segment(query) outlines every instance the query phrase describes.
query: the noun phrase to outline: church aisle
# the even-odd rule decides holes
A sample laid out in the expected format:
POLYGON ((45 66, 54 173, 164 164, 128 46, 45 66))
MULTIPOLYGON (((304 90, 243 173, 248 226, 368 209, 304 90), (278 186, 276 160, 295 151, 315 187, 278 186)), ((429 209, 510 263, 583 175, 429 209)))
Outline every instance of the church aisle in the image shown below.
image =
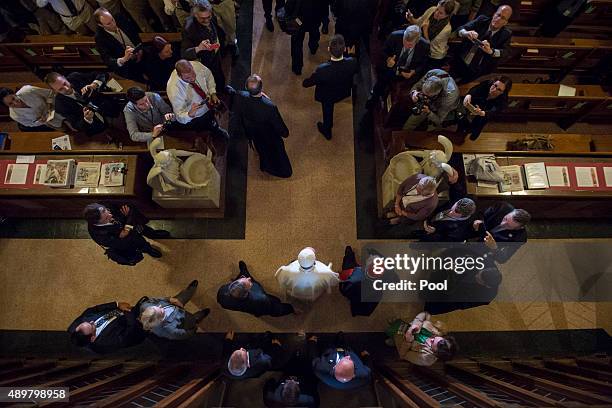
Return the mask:
MULTIPOLYGON (((331 263, 336 271, 340 268, 345 245, 352 245, 357 252, 365 243, 356 240, 353 129, 352 107, 349 99, 336 105, 334 136, 330 142, 317 132, 316 122, 321 119, 321 105, 313 101, 314 88, 304 89, 300 84, 318 64, 328 59, 327 44, 329 37, 323 34, 318 54, 311 56, 305 46, 303 76, 296 76, 290 71, 289 37, 277 28, 273 34, 265 30, 261 2, 256 1, 254 10, 252 71, 261 74, 265 91, 278 106, 290 130, 286 145, 294 170, 294 176, 287 180, 274 178, 261 173, 255 152, 249 150, 246 231, 244 240, 170 240, 159 242, 164 255, 159 261, 148 257, 135 267, 123 267, 108 261, 100 248, 92 240, 0 239, 0 329, 43 330, 64 330, 76 315, 89 306, 116 299, 135 302, 143 295, 172 296, 193 279, 199 279, 200 285, 188 309, 211 307, 211 314, 201 324, 206 331, 220 332, 232 329, 238 332, 261 332, 266 330, 288 332, 300 330, 330 332, 341 330, 359 332, 384 330, 388 320, 396 317, 411 318, 419 311, 421 304, 381 304, 371 317, 351 318, 347 300, 336 291, 321 298, 311 308, 304 304, 305 314, 296 317, 258 319, 241 313, 225 311, 216 304, 216 289, 238 272, 238 260, 245 260, 252 274, 272 293, 280 295, 273 275, 278 267, 294 259, 301 248, 313 245, 320 261, 331 263)), ((450 330, 470 331, 587 328, 603 327, 611 331, 610 304, 575 303, 555 304, 542 303, 522 304, 495 304, 440 317, 450 330)))

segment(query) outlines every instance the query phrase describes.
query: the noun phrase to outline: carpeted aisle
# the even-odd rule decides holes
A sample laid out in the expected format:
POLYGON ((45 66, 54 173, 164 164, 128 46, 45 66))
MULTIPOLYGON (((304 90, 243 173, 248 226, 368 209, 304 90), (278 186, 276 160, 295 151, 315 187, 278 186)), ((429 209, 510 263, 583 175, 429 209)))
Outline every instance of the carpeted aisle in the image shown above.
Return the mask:
MULTIPOLYGON (((303 89, 300 82, 327 58, 327 36, 322 36, 319 52, 314 57, 309 54, 306 45, 304 75, 297 77, 290 70, 289 37, 277 28, 273 34, 266 31, 260 2, 256 1, 254 13, 252 70, 263 76, 265 92, 277 103, 291 133, 285 144, 295 172, 289 180, 276 179, 259 172, 257 155, 250 150, 248 168, 246 236, 244 240, 168 240, 160 243, 165 256, 158 261, 148 257, 135 267, 121 267, 107 260, 98 246, 90 240, 60 240, 0 239, 0 329, 45 330, 64 330, 75 316, 88 306, 113 300, 135 301, 143 295, 173 295, 193 279, 199 279, 200 287, 189 309, 211 306, 212 312, 202 325, 206 331, 221 332, 230 329, 241 332, 271 331, 288 332, 300 330, 330 332, 341 330, 358 332, 383 330, 389 318, 399 317, 410 318, 421 308, 419 304, 381 304, 370 318, 351 318, 347 301, 336 291, 320 299, 301 316, 257 319, 251 316, 222 310, 216 304, 216 289, 237 273, 237 261, 244 260, 255 277, 271 292, 280 295, 273 274, 279 266, 293 260, 303 246, 313 246, 322 262, 333 262, 336 272, 341 265, 345 245, 350 244, 358 250, 363 243, 356 240, 353 132, 352 106, 349 99, 337 105, 333 140, 327 141, 316 131, 316 121, 321 119, 320 105, 313 100, 314 89, 303 89)), ((585 328, 611 328, 609 304, 532 304, 495 304, 466 312, 458 312, 442 317, 450 330, 468 331, 585 328)))

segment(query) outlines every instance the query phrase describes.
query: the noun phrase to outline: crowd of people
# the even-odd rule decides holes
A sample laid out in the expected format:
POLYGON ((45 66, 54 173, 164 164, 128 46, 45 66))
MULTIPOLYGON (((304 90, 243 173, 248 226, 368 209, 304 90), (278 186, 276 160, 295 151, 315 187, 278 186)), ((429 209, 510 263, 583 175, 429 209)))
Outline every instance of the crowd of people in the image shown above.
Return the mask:
MULTIPOLYGON (((38 28, 95 35, 96 46, 110 72, 147 85, 126 89, 127 104, 121 107, 105 93, 111 74, 91 72, 49 73, 43 78, 49 89, 25 85, 20 90, 0 89, 0 98, 23 131, 61 129, 94 135, 123 125, 133 141, 148 143, 168 130, 205 130, 225 139, 230 137, 214 115, 228 106, 231 112, 229 129, 232 137, 246 137, 259 156, 261 170, 277 177, 290 177, 293 171, 282 140, 290 133, 276 105, 263 91, 263 79, 255 73, 248 77, 243 91, 227 86, 221 55, 238 56, 235 3, 231 0, 175 0, 99 1, 95 10, 87 0, 36 0, 38 28), (160 34, 148 44, 143 44, 138 33, 152 31, 156 27, 183 33, 180 51, 160 34), (62 23, 47 17, 54 11, 62 23)), ((407 87, 414 106, 403 128, 413 130, 423 126, 431 130, 452 124, 475 140, 491 117, 504 108, 513 82, 504 75, 486 79, 507 52, 512 34, 507 26, 513 9, 505 3, 491 8, 491 1, 467 1, 443 0, 436 2, 401 1, 382 20, 378 32, 387 37, 383 45, 384 61, 380 65, 367 107, 375 108, 394 86, 407 87), (461 99, 457 84, 480 79, 461 99), (449 40, 455 36, 461 40, 453 56, 449 54, 449 40)), ((461 174, 453 168, 441 176, 449 187, 450 201, 439 203, 440 180, 423 174, 410 175, 398 188, 394 200, 384 209, 389 225, 405 223, 422 224, 422 242, 482 241, 491 260, 504 264, 517 248, 500 243, 525 243, 529 214, 504 202, 478 213, 476 203, 459 188, 461 174)), ((360 42, 365 45, 372 28, 373 6, 370 0, 309 1, 276 1, 275 9, 284 22, 299 20, 299 28, 291 33, 291 70, 297 75, 302 75, 304 38, 307 32, 310 53, 318 52, 320 32, 327 33, 330 7, 336 19, 336 31, 329 43, 330 60, 320 65, 301 85, 315 88, 315 100, 322 105, 322 119, 316 126, 325 139, 332 139, 334 104, 350 96, 358 66, 360 42)), ((338 389, 355 389, 370 381, 367 352, 357 355, 340 336, 323 351, 316 336, 305 337, 304 348, 288 357, 279 340, 268 334, 258 347, 239 348, 232 331, 226 335, 225 372, 232 379, 254 378, 273 368, 285 371, 284 381, 269 381, 264 390, 264 399, 292 405, 317 406, 316 379, 338 389)), ((133 306, 124 302, 113 302, 88 308, 68 329, 75 344, 103 353, 138 344, 150 335, 172 340, 185 340, 201 330, 198 324, 211 313, 208 307, 192 314, 184 309, 197 290, 197 280, 173 297, 143 297, 133 306)), ((441 301, 425 303, 425 310, 410 323, 396 320, 389 329, 389 343, 397 347, 400 357, 420 366, 452 358, 458 345, 438 324, 431 322, 431 315, 487 304, 495 297, 502 278, 498 269, 492 264, 482 272, 463 276, 458 287, 483 292, 484 301, 441 301)), ((316 259, 315 250, 307 246, 290 265, 281 266, 275 274, 280 290, 291 298, 311 302, 336 286, 349 301, 352 315, 371 315, 378 303, 362 301, 361 285, 364 274, 351 247, 346 247, 341 273, 316 259)), ((148 219, 133 206, 92 203, 83 211, 91 238, 105 249, 109 258, 121 264, 134 265, 147 254, 158 259, 163 253, 146 239, 169 238, 169 232, 148 227, 148 219)), ((303 313, 300 308, 266 292, 261 283, 252 276, 243 260, 238 263, 239 274, 217 291, 217 302, 223 309, 256 315, 278 317, 303 313)), ((267 30, 273 31, 272 0, 263 0, 267 30)))

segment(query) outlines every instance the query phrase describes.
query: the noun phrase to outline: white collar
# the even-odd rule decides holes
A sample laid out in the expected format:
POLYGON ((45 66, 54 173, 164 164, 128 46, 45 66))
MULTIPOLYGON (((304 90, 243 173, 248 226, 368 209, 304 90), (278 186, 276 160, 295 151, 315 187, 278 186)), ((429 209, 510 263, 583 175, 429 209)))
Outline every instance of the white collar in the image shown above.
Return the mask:
POLYGON ((336 57, 331 56, 331 61, 338 62, 338 61, 342 61, 344 58, 343 56, 339 58, 334 58, 336 57))

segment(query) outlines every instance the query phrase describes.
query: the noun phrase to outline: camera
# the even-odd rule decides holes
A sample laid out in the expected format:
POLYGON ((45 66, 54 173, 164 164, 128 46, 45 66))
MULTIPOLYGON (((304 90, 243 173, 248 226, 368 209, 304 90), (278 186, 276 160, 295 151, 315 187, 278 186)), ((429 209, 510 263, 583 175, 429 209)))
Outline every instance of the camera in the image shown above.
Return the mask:
POLYGON ((171 119, 169 120, 164 120, 162 124, 163 131, 168 131, 170 128, 173 122, 173 120, 171 119))
POLYGON ((412 108, 412 113, 416 115, 420 115, 422 112, 424 107, 428 105, 429 101, 429 97, 422 93, 423 92, 419 92, 415 95, 417 95, 417 100, 412 108))
POLYGON ((91 102, 87 102, 84 107, 94 112, 98 113, 102 113, 101 108, 91 102))

